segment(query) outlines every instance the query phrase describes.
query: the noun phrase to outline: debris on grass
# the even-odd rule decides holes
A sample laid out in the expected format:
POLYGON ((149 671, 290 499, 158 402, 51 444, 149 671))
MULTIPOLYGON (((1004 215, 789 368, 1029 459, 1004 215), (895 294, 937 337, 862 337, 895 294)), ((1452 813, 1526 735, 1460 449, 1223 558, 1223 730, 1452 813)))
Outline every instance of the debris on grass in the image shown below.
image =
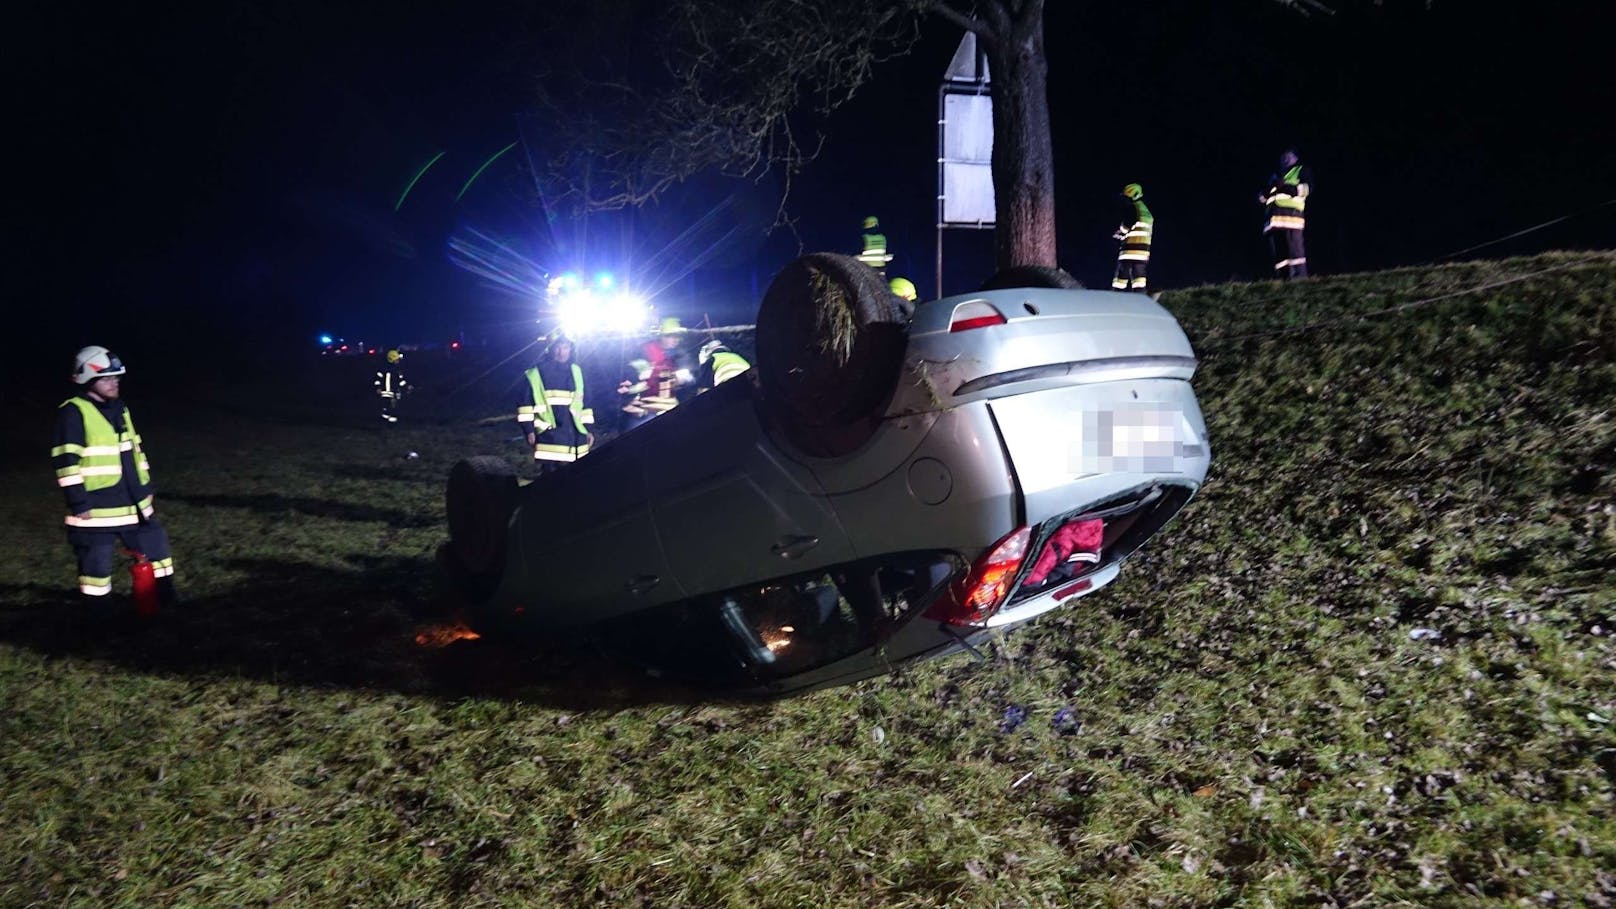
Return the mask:
POLYGON ((481 636, 462 622, 450 622, 430 626, 419 631, 414 638, 416 645, 428 648, 442 648, 462 640, 478 640, 481 636))
POLYGON ((1005 709, 999 725, 999 732, 1004 733, 1009 733, 1020 727, 1027 720, 1027 711, 1024 706, 1013 704, 1005 709))

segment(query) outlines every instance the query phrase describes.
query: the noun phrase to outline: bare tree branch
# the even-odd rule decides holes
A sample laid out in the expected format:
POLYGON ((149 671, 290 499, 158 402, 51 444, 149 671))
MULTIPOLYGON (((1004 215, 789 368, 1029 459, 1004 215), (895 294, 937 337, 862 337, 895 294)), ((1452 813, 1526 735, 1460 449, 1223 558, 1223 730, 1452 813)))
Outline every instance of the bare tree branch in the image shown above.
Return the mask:
POLYGON ((1306 16, 1314 12, 1318 12, 1328 15, 1335 15, 1335 10, 1319 0, 1274 0, 1278 3, 1306 16))
POLYGON ((965 12, 957 9, 946 0, 938 0, 928 7, 928 11, 937 15, 941 18, 989 40, 993 40, 995 37, 989 24, 977 18, 971 13, 965 12))
MULTIPOLYGON (((706 170, 756 180, 778 173, 786 183, 820 152, 822 119, 850 100, 874 75, 878 64, 907 52, 918 42, 920 21, 929 14, 979 36, 994 68, 995 117, 1008 117, 996 133, 995 167, 1005 166, 1000 231, 1041 237, 1038 248, 1053 251, 1053 175, 1046 151, 1049 127, 1042 23, 1047 0, 615 0, 547 0, 570 23, 567 32, 550 35, 543 55, 549 73, 537 81, 539 106, 549 122, 532 153, 548 201, 582 210, 634 206, 653 201, 675 184, 706 170)), ((1332 15, 1343 0, 1272 0, 1301 15, 1332 15)), ((788 223, 782 203, 776 224, 788 223)))
MULTIPOLYGON (((755 180, 777 170, 790 177, 815 156, 822 142, 814 123, 850 100, 881 62, 906 52, 917 39, 921 0, 870 4, 867 0, 674 0, 662 5, 645 4, 659 34, 653 58, 619 62, 633 76, 591 74, 541 86, 541 106, 552 120, 543 155, 549 184, 566 203, 581 209, 614 208, 650 202, 676 183, 707 169, 755 180)), ((594 14, 610 21, 612 11, 594 14)))

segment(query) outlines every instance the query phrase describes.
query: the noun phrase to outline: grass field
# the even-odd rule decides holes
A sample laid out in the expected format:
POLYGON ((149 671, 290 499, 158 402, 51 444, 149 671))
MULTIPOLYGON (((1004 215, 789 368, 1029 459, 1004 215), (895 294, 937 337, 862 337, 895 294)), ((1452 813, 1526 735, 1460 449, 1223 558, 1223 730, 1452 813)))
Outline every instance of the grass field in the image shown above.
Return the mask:
POLYGON ((0 743, 0 906, 1520 906, 1612 906, 1616 893, 1616 255, 1568 253, 1514 261, 1167 293, 1204 360, 1197 384, 1214 447, 1214 469, 1199 498, 1103 592, 998 640, 985 662, 959 656, 858 685, 774 703, 722 702, 652 686, 562 640, 523 649, 483 640, 424 647, 416 635, 442 627, 448 606, 431 559, 443 536, 442 479, 459 456, 511 450, 509 429, 462 420, 384 431, 331 410, 220 407, 128 389, 150 449, 188 607, 154 622, 81 622, 64 593, 74 578, 46 453, 50 405, 10 415, 0 463, 0 743))

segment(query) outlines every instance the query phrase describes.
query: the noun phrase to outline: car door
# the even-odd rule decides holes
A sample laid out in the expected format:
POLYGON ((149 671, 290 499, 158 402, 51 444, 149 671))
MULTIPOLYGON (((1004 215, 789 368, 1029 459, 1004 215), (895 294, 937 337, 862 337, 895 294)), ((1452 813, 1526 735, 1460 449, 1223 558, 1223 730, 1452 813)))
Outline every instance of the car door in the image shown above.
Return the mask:
POLYGON ((513 552, 521 554, 524 582, 518 596, 542 623, 561 625, 585 624, 683 598, 684 594, 661 548, 644 484, 646 450, 630 433, 555 473, 546 475, 524 490, 523 502, 513 526, 513 552))
POLYGON ((679 432, 647 460, 646 485, 661 545, 683 590, 692 597, 850 559, 850 542, 813 473, 782 455, 766 437, 757 418, 747 383, 738 380, 720 386, 675 411, 679 432))

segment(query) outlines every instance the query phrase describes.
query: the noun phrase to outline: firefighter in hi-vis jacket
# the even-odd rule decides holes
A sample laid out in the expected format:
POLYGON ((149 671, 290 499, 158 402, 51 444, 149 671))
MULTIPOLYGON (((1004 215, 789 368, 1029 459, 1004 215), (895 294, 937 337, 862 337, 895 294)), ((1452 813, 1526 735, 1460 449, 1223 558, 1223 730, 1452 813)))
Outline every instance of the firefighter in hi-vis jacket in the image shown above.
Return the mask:
POLYGON ((586 407, 583 372, 573 359, 574 343, 566 335, 558 333, 552 336, 538 363, 525 372, 524 395, 518 407, 518 422, 542 472, 576 460, 589 453, 594 438, 588 428, 593 422, 593 412, 586 407))
POLYGON ((1150 257, 1154 226, 1154 217, 1145 203, 1142 185, 1130 182, 1122 191, 1122 199, 1131 209, 1131 219, 1128 224, 1120 225, 1113 236, 1121 243, 1112 284, 1112 289, 1147 292, 1146 272, 1150 257))
POLYGON ((1264 233, 1268 241, 1276 278, 1303 278, 1308 276, 1307 260, 1304 243, 1305 209, 1311 186, 1311 172, 1300 160, 1296 151, 1288 149, 1280 157, 1280 171, 1270 176, 1270 186, 1258 198, 1265 207, 1264 233))
POLYGON ((378 371, 374 383, 381 405, 381 418, 388 423, 396 423, 398 419, 396 411, 398 403, 409 386, 398 366, 404 356, 398 349, 390 349, 385 356, 387 367, 378 371))
POLYGON ((115 543, 121 541, 128 550, 149 559, 161 602, 175 603, 174 564, 166 531, 154 513, 150 469, 142 439, 121 396, 121 377, 127 372, 122 362, 103 346, 88 346, 77 353, 71 378, 81 391, 59 405, 51 452, 58 485, 66 496, 66 535, 78 561, 78 590, 85 601, 100 602, 112 592, 112 569, 115 543))
POLYGON ((860 261, 874 269, 884 277, 887 265, 892 261, 893 257, 888 251, 887 240, 884 234, 880 232, 878 219, 872 215, 864 218, 861 251, 857 257, 860 261))
POLYGON ((698 358, 700 365, 696 383, 698 392, 707 391, 726 381, 745 374, 752 366, 743 356, 732 351, 717 338, 712 338, 699 347, 698 358))

